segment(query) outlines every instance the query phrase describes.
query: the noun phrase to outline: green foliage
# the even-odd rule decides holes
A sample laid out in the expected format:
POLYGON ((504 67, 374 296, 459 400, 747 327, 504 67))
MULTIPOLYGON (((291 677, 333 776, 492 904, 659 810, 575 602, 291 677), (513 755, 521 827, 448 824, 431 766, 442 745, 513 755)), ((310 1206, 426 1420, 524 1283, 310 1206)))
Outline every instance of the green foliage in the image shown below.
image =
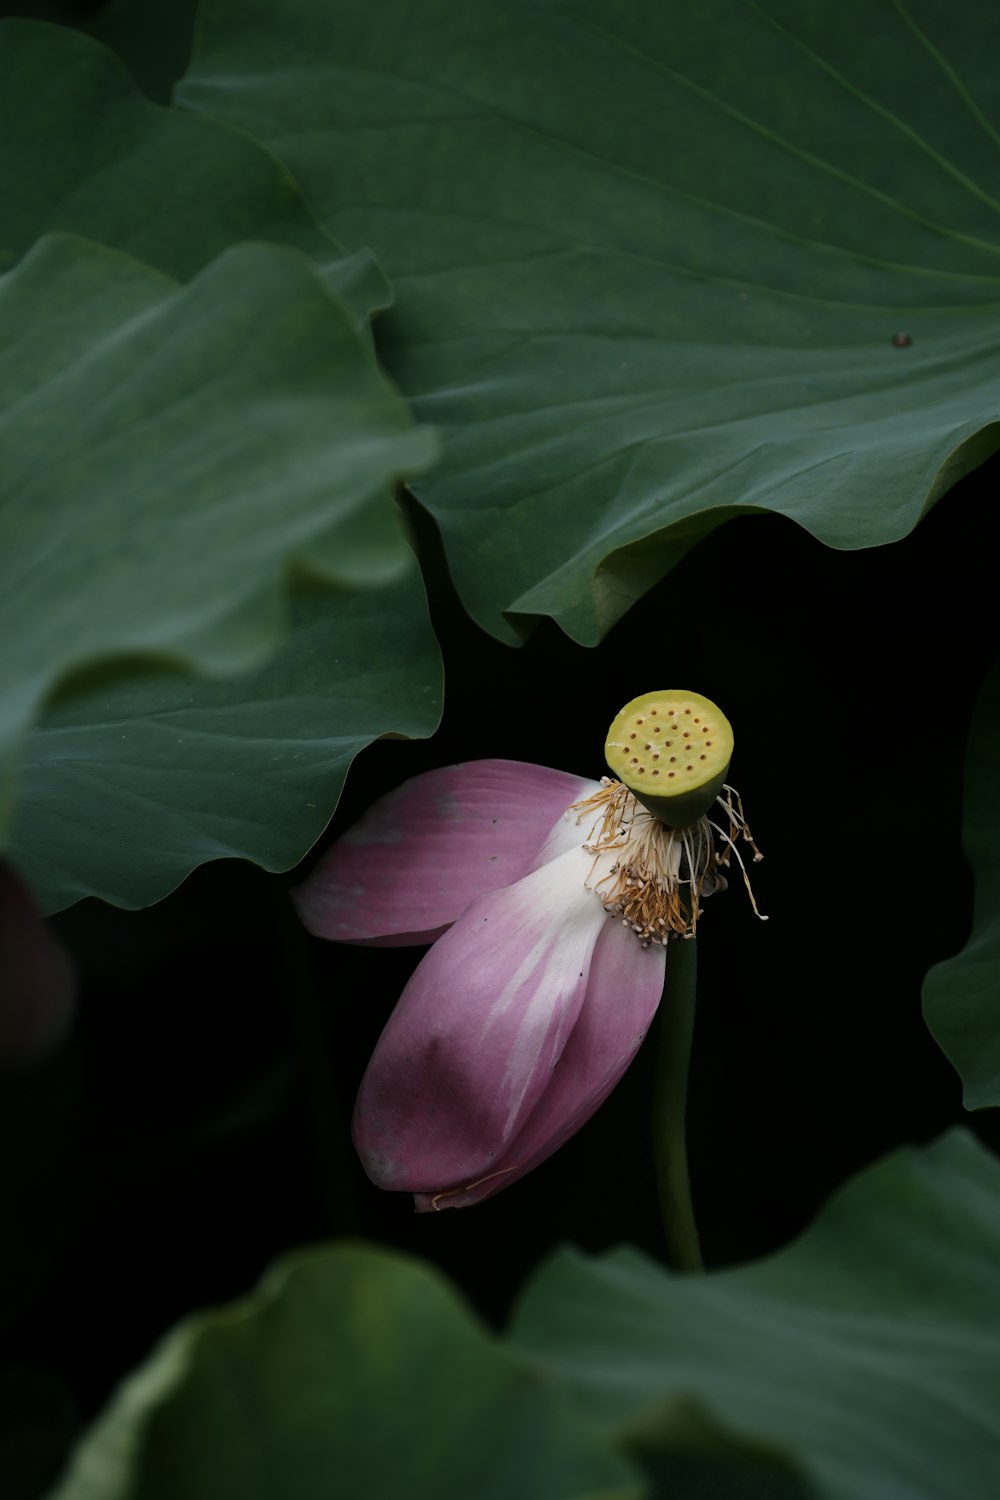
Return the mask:
POLYGON ((183 1495, 312 1494, 332 1484, 340 1496, 633 1496, 644 1492, 617 1449, 646 1462, 667 1495, 821 1495, 833 1500, 960 1500, 993 1493, 1000 1478, 1000 1298, 995 1271, 1000 1245, 1000 1167, 969 1136, 956 1132, 925 1149, 900 1152, 867 1170, 834 1197, 802 1239, 758 1264, 707 1276, 673 1276, 629 1249, 593 1261, 567 1250, 550 1261, 530 1283, 506 1344, 486 1336, 443 1282, 420 1266, 379 1251, 341 1247, 298 1256, 270 1275, 250 1300, 191 1320, 178 1329, 124 1386, 83 1442, 51 1500, 118 1500, 183 1495))
POLYGON ((400 576, 409 561, 389 489, 396 477, 430 457, 430 434, 414 430, 343 309, 303 257, 263 246, 233 249, 183 289, 123 256, 69 237, 46 238, 0 286, 0 396, 4 417, 3 549, 0 628, 10 643, 0 715, 0 743, 9 752, 61 676, 112 655, 155 653, 191 664, 211 675, 256 665, 284 636, 282 577, 293 562, 332 582, 369 585, 400 576))
POLYGON ((699 537, 739 510, 774 509, 836 548, 868 547, 901 538, 959 475, 999 446, 1000 351, 992 332, 1000 299, 1000 206, 988 166, 996 151, 998 14, 987 0, 963 8, 961 21, 925 0, 907 7, 727 1, 708 7, 580 0, 572 6, 439 0, 341 0, 205 0, 192 64, 177 100, 242 125, 282 156, 326 224, 350 242, 372 244, 395 283, 396 309, 381 331, 380 349, 418 415, 446 430, 445 460, 416 490, 438 522, 463 603, 488 630, 512 640, 532 616, 551 615, 576 639, 591 644, 699 537))
POLYGON ((273 869, 294 864, 324 827, 354 753, 382 732, 430 734, 440 709, 440 662, 391 492, 400 476, 426 464, 434 448, 381 376, 370 351, 369 312, 391 300, 385 279, 368 252, 349 253, 313 219, 283 166, 241 131, 142 100, 119 62, 101 46, 67 29, 9 20, 0 27, 0 166, 5 194, 0 263, 14 267, 0 284, 0 395, 5 451, 0 506, 4 535, 0 619, 8 644, 0 701, 0 741, 6 761, 3 820, 20 797, 8 846, 48 910, 91 892, 130 906, 161 898, 200 860, 238 853, 273 869), (289 611, 288 583, 302 569, 338 588, 310 594, 289 611), (209 680, 249 669, 245 679, 209 680))
POLYGON ((963 843, 976 878, 974 926, 967 945, 954 957, 933 967, 924 987, 924 1014, 931 1031, 962 1077, 967 1108, 974 1109, 1000 1105, 1000 865, 998 861, 997 830, 1000 826, 1000 665, 995 663, 986 681, 974 717, 967 754, 963 843))
POLYGON ((355 755, 375 737, 388 733, 422 737, 433 733, 441 709, 440 663, 418 576, 412 571, 389 590, 311 590, 293 602, 287 640, 262 669, 212 682, 147 664, 81 675, 59 696, 28 739, 18 777, 18 802, 8 850, 46 909, 52 912, 92 893, 124 906, 148 905, 166 895, 195 865, 225 856, 242 856, 272 871, 289 868, 322 832, 355 755))
POLYGON ((641 1450, 748 1445, 758 1460, 768 1453, 801 1471, 829 1500, 959 1500, 996 1493, 1000 1477, 1000 1167, 965 1133, 956 1132, 924 1150, 902 1151, 871 1168, 839 1192, 800 1240, 762 1262, 706 1277, 676 1277, 629 1249, 593 1261, 567 1251, 541 1270, 525 1293, 513 1330, 514 1341, 572 1389, 587 1420, 641 1450))
POLYGON ((70 30, 8 19, 0 25, 0 173, 6 205, 0 229, 0 269, 7 269, 43 234, 57 230, 72 232, 116 248, 183 281, 188 279, 235 242, 250 240, 284 244, 309 254, 363 323, 371 310, 392 300, 384 276, 366 251, 351 253, 313 220, 295 183, 274 156, 243 133, 216 122, 160 107, 142 98, 119 61, 103 47, 70 30))
POLYGON ((591 1435, 549 1382, 489 1336, 436 1274, 375 1249, 336 1248, 300 1255, 270 1275, 251 1300, 194 1319, 176 1331, 126 1385, 82 1446, 50 1500, 231 1500, 259 1495, 294 1500, 329 1493, 343 1500, 433 1497, 442 1500, 636 1500, 642 1487, 626 1462, 591 1435))

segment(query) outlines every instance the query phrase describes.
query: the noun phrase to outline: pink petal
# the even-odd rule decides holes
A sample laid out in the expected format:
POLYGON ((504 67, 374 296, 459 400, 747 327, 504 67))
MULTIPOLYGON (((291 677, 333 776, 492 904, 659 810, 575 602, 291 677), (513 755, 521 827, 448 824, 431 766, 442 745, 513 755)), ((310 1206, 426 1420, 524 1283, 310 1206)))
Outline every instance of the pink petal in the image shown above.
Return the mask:
POLYGON ((354 1141, 371 1179, 384 1188, 430 1193, 484 1177, 505 1154, 548 1086, 586 993, 594 945, 607 919, 599 900, 583 885, 591 860, 578 846, 503 891, 479 898, 435 945, 418 966, 380 1038, 360 1088, 354 1120, 354 1141))
POLYGON ((293 896, 304 925, 315 935, 333 940, 392 945, 433 941, 478 897, 517 882, 531 867, 553 824, 569 805, 597 789, 595 782, 530 763, 490 759, 434 770, 413 778, 375 804, 323 857, 293 896))
POLYGON ((585 1000, 571 1035, 555 1067, 550 1082, 508 1149, 494 1164, 489 1174, 436 1194, 423 1193, 416 1196, 417 1212, 470 1206, 509 1185, 544 1160, 576 1132, 603 1102, 630 1064, 658 1007, 663 987, 665 949, 659 945, 643 949, 634 934, 617 921, 606 919, 592 959, 585 1000))

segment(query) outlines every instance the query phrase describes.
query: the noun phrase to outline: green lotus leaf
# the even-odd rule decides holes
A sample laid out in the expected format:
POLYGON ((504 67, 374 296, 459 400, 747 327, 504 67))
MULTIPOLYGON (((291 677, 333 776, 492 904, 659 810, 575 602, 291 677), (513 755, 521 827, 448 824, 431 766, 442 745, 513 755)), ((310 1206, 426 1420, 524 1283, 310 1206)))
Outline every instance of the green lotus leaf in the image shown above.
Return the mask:
POLYGON ((255 1294, 243 1302, 190 1320, 173 1333, 123 1387, 81 1445, 49 1500, 245 1500, 254 1494, 306 1500, 323 1493, 350 1500, 405 1496, 410 1500, 636 1500, 643 1488, 628 1464, 588 1431, 547 1381, 485 1331, 437 1274, 394 1255, 370 1249, 339 1247, 301 1254, 272 1272, 255 1294))
POLYGON ((287 641, 261 670, 214 682, 147 665, 82 675, 50 705, 25 743, 9 852, 46 910, 56 910, 90 894, 124 906, 148 905, 164 896, 199 863, 235 855, 272 870, 284 870, 298 861, 327 823, 355 754, 382 733, 426 737, 436 729, 441 707, 440 659, 415 569, 388 590, 312 589, 294 600, 287 641))
MULTIPOLYGON (((0 177, 5 209, 0 225, 0 270, 6 270, 48 231, 69 231, 116 248, 185 281, 231 245, 246 240, 278 242, 308 253, 363 323, 372 309, 387 307, 392 297, 383 273, 367 250, 349 251, 313 218, 286 169, 259 144, 224 124, 154 105, 140 95, 121 62, 102 45, 66 28, 12 19, 0 22, 0 177)), ((163 25, 178 17, 172 7, 163 7, 163 25)))
POLYGON ((975 908, 972 934, 964 948, 953 957, 933 967, 926 978, 923 995, 925 1019, 935 1037, 962 1077, 966 1107, 974 1109, 1000 1105, 1000 866, 998 862, 997 831, 1000 826, 1000 662, 987 675, 974 716, 967 749, 963 843, 975 875, 975 908))
POLYGON ((746 1446, 759 1462, 769 1450, 830 1500, 961 1500, 1000 1489, 1000 1165, 968 1135, 957 1131, 926 1148, 903 1150, 867 1170, 837 1193, 798 1242, 755 1264, 703 1277, 674 1276, 636 1252, 622 1249, 596 1261, 565 1251, 543 1268, 526 1292, 513 1327, 513 1340, 573 1392, 586 1419, 644 1452, 706 1446, 746 1446))
POLYGON ((0 631, 6 644, 0 688, 0 744, 8 759, 62 679, 111 659, 152 657, 212 676, 258 667, 287 636, 285 593, 295 571, 345 586, 372 587, 402 578, 412 564, 392 494, 396 479, 429 461, 433 435, 412 427, 408 412, 381 375, 366 339, 308 260, 295 251, 262 246, 237 247, 219 258, 184 287, 118 253, 66 235, 46 237, 0 285, 0 631))
POLYGON ((776 510, 836 548, 869 547, 903 537, 959 475, 999 447, 1000 347, 993 332, 1000 307, 999 11, 987 0, 947 9, 929 0, 871 6, 867 1, 721 0, 710 6, 574 0, 572 4, 385 0, 204 0, 193 61, 176 100, 243 126, 281 155, 325 223, 349 243, 372 244, 394 283, 397 309, 379 330, 383 356, 419 415, 445 429, 445 459, 416 489, 439 524, 459 592, 473 616, 496 635, 514 640, 534 616, 551 615, 575 638, 591 644, 697 539, 735 512, 776 510))

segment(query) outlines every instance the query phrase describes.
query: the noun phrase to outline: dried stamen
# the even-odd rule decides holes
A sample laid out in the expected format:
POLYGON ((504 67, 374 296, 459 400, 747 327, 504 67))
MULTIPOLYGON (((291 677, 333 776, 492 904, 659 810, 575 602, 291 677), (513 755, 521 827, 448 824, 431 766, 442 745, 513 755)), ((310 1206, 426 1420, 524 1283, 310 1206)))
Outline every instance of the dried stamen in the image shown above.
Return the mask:
POLYGON ((756 916, 767 920, 759 911, 735 840, 744 839, 753 850, 755 862, 762 857, 752 838, 738 793, 727 785, 716 800, 728 818, 729 832, 705 816, 683 828, 672 828, 644 808, 630 790, 620 782, 604 776, 600 791, 572 806, 578 824, 594 814, 584 847, 594 858, 586 885, 597 894, 606 911, 634 931, 644 946, 695 936, 703 897, 727 886, 721 868, 728 865, 731 850, 738 859, 756 916), (723 841, 723 852, 719 852, 716 835, 723 841))

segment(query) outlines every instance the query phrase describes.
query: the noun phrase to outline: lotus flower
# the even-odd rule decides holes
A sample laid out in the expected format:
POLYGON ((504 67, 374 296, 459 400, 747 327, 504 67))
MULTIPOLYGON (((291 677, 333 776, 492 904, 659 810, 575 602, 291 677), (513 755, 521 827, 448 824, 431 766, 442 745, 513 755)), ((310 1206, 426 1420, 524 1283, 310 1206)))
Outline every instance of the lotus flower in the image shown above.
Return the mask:
POLYGON ((371 945, 434 944, 415 970, 382 1034, 360 1087, 353 1125, 355 1145, 372 1181, 386 1189, 413 1192, 418 1211, 471 1205, 507 1186, 551 1154, 587 1120, 618 1082, 642 1041, 662 995, 666 938, 688 930, 698 918, 698 897, 720 882, 714 845, 700 827, 675 833, 642 808, 620 782, 592 781, 536 765, 500 760, 482 760, 425 773, 381 799, 329 850, 294 896, 308 930, 326 939, 371 945), (678 889, 687 883, 690 895, 682 910, 678 889))
POLYGON ((665 952, 662 945, 637 941, 632 928, 610 919, 594 888, 595 864, 614 862, 583 847, 599 814, 583 815, 577 804, 601 792, 601 784, 544 767, 501 760, 483 760, 425 773, 383 798, 329 851, 295 895, 306 928, 324 938, 378 945, 433 943, 403 992, 375 1050, 360 1088, 354 1122, 354 1141, 371 1180, 383 1188, 414 1192, 418 1211, 474 1204, 514 1181, 554 1151, 593 1113, 624 1072, 646 1032, 662 991, 665 952))

